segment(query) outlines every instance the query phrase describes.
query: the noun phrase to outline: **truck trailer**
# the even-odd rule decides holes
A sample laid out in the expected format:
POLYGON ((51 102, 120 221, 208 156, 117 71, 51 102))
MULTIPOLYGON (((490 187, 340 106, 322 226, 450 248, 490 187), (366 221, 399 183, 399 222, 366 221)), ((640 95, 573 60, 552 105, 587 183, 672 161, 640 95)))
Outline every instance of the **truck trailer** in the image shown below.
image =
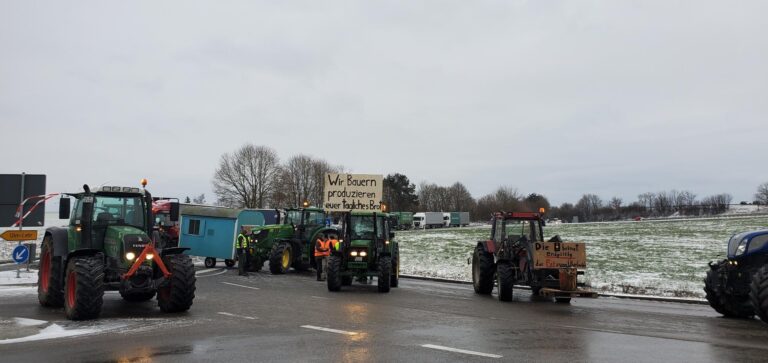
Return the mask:
POLYGON ((451 212, 450 215, 450 226, 453 227, 461 227, 468 226, 469 224, 469 212, 451 212))

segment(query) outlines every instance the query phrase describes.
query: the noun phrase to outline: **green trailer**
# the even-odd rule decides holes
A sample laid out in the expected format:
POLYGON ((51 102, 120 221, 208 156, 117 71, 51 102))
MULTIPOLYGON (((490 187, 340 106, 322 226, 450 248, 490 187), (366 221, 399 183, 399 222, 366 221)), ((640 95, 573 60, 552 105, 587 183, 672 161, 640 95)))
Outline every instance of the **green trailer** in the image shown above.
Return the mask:
POLYGON ((391 212, 390 215, 391 225, 392 229, 399 230, 407 230, 413 228, 413 212, 391 212))

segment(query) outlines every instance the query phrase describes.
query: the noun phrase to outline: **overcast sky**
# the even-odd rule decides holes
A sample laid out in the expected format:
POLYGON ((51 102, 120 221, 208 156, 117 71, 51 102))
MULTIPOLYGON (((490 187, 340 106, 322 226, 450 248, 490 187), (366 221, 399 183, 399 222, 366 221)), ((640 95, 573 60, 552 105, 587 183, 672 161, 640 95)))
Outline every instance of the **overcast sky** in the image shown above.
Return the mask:
POLYGON ((758 184, 768 181, 768 22, 766 1, 411 1, 145 1, 9 1, 0 1, 0 77, 1 173, 47 173, 49 192, 79 191, 82 184, 138 185, 139 178, 148 178, 154 195, 185 197, 203 193, 213 202, 211 179, 221 155, 248 143, 273 147, 283 160, 299 153, 313 155, 357 173, 386 174, 400 171, 416 183, 424 181, 445 185, 461 180, 477 199, 503 185, 546 195, 552 203, 575 202, 585 193, 634 201, 639 193, 675 189, 692 191, 700 197, 726 191, 737 201, 751 200, 758 184))

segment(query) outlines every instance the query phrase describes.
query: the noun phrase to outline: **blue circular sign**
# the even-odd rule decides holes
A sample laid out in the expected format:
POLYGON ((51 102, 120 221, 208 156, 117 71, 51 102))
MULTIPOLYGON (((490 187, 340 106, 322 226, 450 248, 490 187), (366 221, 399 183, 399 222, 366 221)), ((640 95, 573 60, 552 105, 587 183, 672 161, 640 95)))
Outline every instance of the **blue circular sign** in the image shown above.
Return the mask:
POLYGON ((28 260, 29 256, 29 249, 24 245, 18 245, 13 249, 12 253, 12 257, 14 261, 18 264, 20 264, 24 263, 28 260))

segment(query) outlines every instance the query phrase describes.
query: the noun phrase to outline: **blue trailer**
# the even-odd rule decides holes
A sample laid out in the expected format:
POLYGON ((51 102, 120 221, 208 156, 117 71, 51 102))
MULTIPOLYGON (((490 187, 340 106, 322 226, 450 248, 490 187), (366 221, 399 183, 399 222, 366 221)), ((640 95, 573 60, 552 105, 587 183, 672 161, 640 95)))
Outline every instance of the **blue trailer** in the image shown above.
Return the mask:
POLYGON ((210 206, 182 204, 180 208, 180 218, 179 247, 186 247, 191 249, 186 253, 192 256, 205 257, 205 267, 214 267, 218 258, 224 260, 228 267, 234 266, 235 260, 235 241, 242 225, 247 228, 279 223, 280 211, 273 209, 238 209, 210 206))

